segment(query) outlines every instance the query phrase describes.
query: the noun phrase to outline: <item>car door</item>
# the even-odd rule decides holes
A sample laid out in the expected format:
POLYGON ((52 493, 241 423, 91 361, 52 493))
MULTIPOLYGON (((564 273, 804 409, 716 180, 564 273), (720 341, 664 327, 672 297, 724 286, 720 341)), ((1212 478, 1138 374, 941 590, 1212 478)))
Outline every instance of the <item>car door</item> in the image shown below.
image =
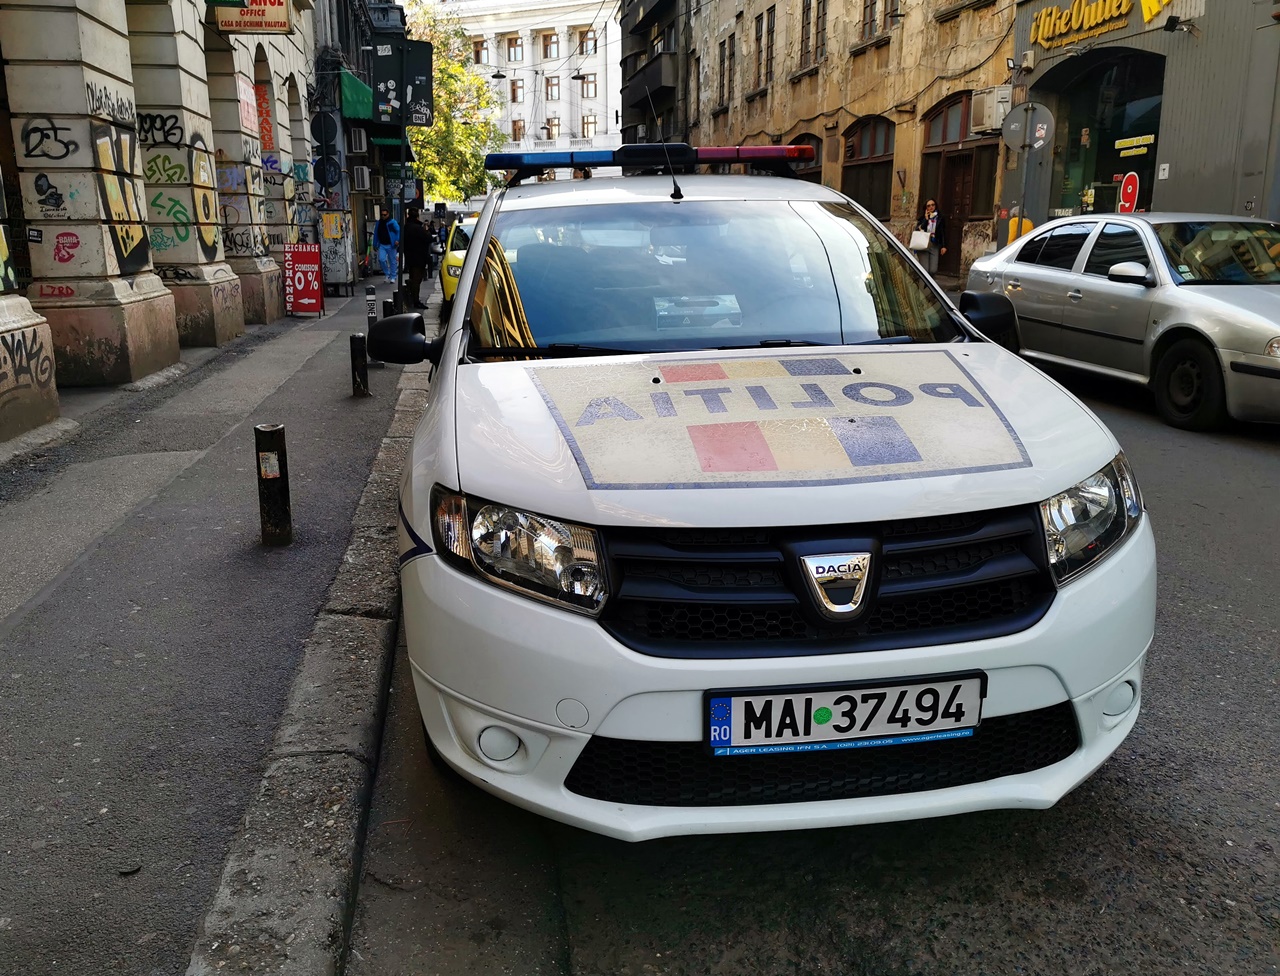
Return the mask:
POLYGON ((1063 310, 1071 283, 1071 270, 1093 227, 1089 222, 1074 222, 1049 228, 1030 238, 1002 270, 1003 291, 1013 303, 1018 315, 1021 346, 1027 352, 1061 356, 1063 350, 1062 325, 1063 310))
POLYGON ((1140 375, 1144 372, 1144 348, 1154 290, 1140 284, 1113 282, 1106 277, 1111 267, 1122 262, 1137 262, 1151 272, 1153 268, 1152 258, 1138 228, 1133 224, 1116 220, 1106 220, 1092 241, 1081 268, 1067 293, 1063 313, 1063 355, 1073 360, 1140 375))

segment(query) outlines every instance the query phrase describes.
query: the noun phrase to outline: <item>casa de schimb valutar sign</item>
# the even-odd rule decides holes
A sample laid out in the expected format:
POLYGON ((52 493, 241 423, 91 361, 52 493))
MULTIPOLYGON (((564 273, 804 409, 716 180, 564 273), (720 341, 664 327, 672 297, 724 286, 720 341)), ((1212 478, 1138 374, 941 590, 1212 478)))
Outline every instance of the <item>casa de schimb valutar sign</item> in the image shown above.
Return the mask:
POLYGON ((1034 14, 1031 21, 1030 42, 1046 49, 1052 49, 1125 28, 1135 7, 1140 7, 1144 23, 1151 23, 1173 0, 1077 0, 1067 6, 1049 6, 1034 14))
POLYGON ((220 30, 230 33, 289 33, 291 29, 291 18, 292 0, 247 0, 247 5, 243 7, 217 7, 217 23, 220 30))

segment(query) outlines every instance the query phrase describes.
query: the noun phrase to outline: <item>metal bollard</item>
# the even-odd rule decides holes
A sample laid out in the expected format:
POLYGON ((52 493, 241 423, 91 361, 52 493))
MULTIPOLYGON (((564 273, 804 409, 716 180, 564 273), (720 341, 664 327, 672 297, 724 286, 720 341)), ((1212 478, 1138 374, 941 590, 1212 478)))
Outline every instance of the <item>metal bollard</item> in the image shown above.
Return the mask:
POLYGON ((366 307, 368 331, 371 331, 373 325, 377 320, 377 307, 376 290, 374 286, 366 286, 366 307))
POLYGON ((392 316, 396 314, 394 299, 384 299, 383 304, 383 316, 384 318, 392 316))
POLYGON ((285 429, 283 424, 261 424, 254 427, 257 462, 262 544, 267 545, 286 545, 292 542, 293 536, 289 490, 285 429))
POLYGON ((369 390, 367 348, 365 334, 357 333, 350 336, 350 350, 353 390, 353 397, 367 397, 371 395, 369 390))

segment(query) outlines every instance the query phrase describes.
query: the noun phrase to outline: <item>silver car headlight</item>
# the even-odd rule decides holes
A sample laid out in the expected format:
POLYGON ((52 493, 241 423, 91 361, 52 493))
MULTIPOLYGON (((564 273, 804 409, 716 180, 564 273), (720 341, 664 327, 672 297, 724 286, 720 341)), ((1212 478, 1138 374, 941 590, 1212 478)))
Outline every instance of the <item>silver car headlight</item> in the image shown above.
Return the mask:
POLYGON ((1085 480, 1041 503, 1040 507, 1051 569, 1059 585, 1077 576, 1095 564, 1122 542, 1139 524, 1143 510, 1139 488, 1125 457, 1121 452, 1113 461, 1085 480))
POLYGON ((591 528, 535 514, 505 505, 479 502, 439 487, 433 493, 432 513, 437 544, 442 553, 466 564, 486 579, 544 601, 594 616, 599 613, 609 595, 598 533, 591 528))
POLYGON ((447 273, 450 277, 460 278, 462 267, 459 265, 450 265, 445 268, 447 273))

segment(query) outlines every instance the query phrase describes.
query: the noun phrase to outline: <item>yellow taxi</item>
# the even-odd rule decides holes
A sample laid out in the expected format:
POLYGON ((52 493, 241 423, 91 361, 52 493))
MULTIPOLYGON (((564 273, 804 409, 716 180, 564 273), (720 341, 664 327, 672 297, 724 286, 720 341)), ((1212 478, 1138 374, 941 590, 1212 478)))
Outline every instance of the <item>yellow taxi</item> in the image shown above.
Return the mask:
POLYGON ((451 227, 445 248, 445 254, 441 263, 440 274, 442 297, 442 314, 446 314, 451 307, 466 254, 477 220, 474 216, 455 222, 451 227))

